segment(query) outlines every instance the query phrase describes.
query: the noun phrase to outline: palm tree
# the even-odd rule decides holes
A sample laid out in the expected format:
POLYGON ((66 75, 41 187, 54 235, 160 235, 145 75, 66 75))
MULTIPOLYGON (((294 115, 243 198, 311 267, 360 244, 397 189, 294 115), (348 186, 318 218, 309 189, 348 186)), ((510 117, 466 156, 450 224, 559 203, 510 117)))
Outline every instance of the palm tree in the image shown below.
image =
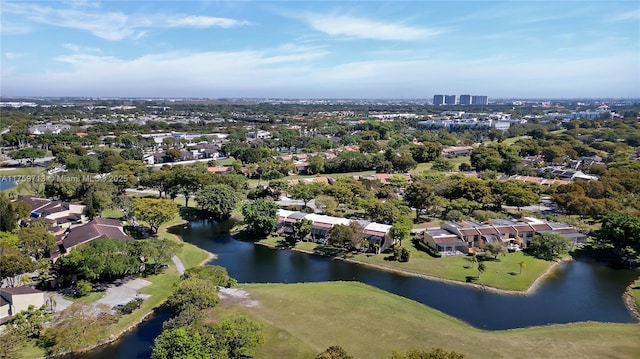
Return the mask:
POLYGON ((478 265, 477 269, 478 271, 478 278, 480 278, 480 274, 484 272, 485 272, 486 268, 485 264, 483 262, 479 262, 478 265))
POLYGON ((471 267, 472 269, 477 262, 478 264, 477 254, 476 256, 475 250, 471 258, 471 267))
POLYGON ((32 283, 33 282, 30 276, 26 274, 23 274, 19 279, 17 284, 19 285, 17 286, 25 286, 32 283))
POLYGON ((47 299, 46 304, 49 308, 49 310, 53 313, 57 304, 57 302, 53 293, 49 293, 47 296, 47 299))
POLYGON ((526 263, 523 261, 522 261, 518 263, 519 265, 520 272, 518 273, 521 275, 523 269, 526 268, 526 263))

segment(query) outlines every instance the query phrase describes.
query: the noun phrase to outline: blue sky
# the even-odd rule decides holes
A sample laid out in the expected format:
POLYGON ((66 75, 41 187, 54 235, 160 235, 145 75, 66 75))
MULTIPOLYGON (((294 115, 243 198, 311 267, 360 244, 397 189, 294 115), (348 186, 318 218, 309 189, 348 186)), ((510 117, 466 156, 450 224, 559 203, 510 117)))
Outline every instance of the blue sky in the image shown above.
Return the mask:
POLYGON ((429 98, 435 93, 481 94, 493 97, 640 97, 640 2, 636 1, 406 1, 296 1, 104 1, 0 1, 0 39, 1 73, 0 94, 6 96, 228 97, 349 98, 429 98))

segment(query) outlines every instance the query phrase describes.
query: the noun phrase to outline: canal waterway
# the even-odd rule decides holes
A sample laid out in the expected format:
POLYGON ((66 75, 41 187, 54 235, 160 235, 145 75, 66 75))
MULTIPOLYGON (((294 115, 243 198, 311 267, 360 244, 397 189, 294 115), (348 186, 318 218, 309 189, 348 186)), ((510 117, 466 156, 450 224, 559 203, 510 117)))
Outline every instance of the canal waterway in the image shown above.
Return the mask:
MULTIPOLYGON (((453 284, 373 269, 365 266, 318 256, 287 250, 278 250, 236 240, 228 235, 214 235, 214 225, 198 222, 172 228, 171 232, 181 236, 185 241, 216 254, 217 258, 208 263, 226 267, 230 275, 242 283, 288 283, 334 281, 358 281, 419 302, 464 321, 476 327, 488 330, 498 330, 543 325, 590 321, 628 323, 637 322, 624 305, 622 295, 625 289, 637 276, 637 272, 626 270, 615 270, 602 265, 578 261, 561 263, 544 281, 535 293, 528 295, 509 295, 470 286, 453 284)), ((149 358, 151 339, 160 333, 162 320, 168 313, 161 312, 114 344, 74 358, 149 358)))

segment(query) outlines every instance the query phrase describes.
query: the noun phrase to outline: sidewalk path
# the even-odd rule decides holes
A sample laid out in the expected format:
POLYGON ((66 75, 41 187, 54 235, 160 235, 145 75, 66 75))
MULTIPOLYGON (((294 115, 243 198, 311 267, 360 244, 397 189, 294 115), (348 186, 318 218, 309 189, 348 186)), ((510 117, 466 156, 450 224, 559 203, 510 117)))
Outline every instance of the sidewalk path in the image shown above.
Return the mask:
POLYGON ((185 269, 184 265, 183 264, 179 258, 175 255, 171 257, 172 262, 173 261, 180 276, 184 275, 185 269))
POLYGON ((136 278, 119 285, 113 285, 108 288, 105 296, 97 301, 96 303, 105 304, 111 308, 117 305, 122 305, 127 303, 137 297, 145 299, 149 297, 149 294, 139 294, 138 290, 151 284, 151 282, 140 278, 136 278))

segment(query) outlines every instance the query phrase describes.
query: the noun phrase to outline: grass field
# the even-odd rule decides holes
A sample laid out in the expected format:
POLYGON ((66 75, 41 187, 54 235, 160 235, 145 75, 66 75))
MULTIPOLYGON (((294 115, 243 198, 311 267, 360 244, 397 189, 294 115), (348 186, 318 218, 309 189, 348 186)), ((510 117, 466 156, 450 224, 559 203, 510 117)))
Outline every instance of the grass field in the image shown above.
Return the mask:
MULTIPOLYGON (((454 256, 438 258, 434 258, 407 240, 402 244, 412 253, 409 262, 403 262, 393 261, 388 258, 390 254, 383 253, 378 255, 360 253, 346 258, 365 263, 397 270, 463 282, 466 282, 467 278, 478 276, 477 265, 471 263, 471 257, 465 256, 454 256)), ((500 255, 497 259, 489 258, 484 262, 486 269, 474 283, 505 290, 522 291, 527 290, 554 262, 541 260, 518 252, 505 254, 504 256, 500 255), (520 262, 525 262, 525 267, 520 275, 520 262)), ((271 247, 282 247, 283 237, 271 236, 259 242, 271 247)), ((317 244, 312 242, 297 242, 294 248, 313 252, 317 244)))
POLYGON ((636 307, 639 312, 640 310, 640 279, 637 279, 632 285, 631 293, 635 301, 636 307))
MULTIPOLYGON (((367 254, 357 254, 352 259, 367 263, 390 267, 410 272, 465 282, 467 276, 478 276, 477 265, 472 265, 469 256, 454 256, 435 258, 420 250, 410 243, 405 243, 404 247, 410 249, 411 257, 408 262, 402 262, 387 260, 388 254, 375 255, 367 254)), ((501 289, 518 291, 527 290, 535 280, 549 268, 554 263, 525 255, 521 251, 498 256, 497 260, 490 259, 485 262, 486 270, 475 283, 489 286, 501 289), (526 266, 520 275, 519 262, 525 261, 526 266)))
POLYGON ((471 358, 636 358, 640 348, 640 324, 610 324, 590 323, 552 326, 492 332, 474 328, 456 319, 416 302, 356 282, 327 282, 321 283, 287 284, 253 284, 244 287, 261 304, 250 308, 233 305, 221 305, 213 310, 222 315, 230 313, 244 312, 264 323, 265 344, 256 351, 255 358, 314 358, 316 354, 331 345, 340 345, 356 359, 388 358, 392 350, 427 349, 437 347, 462 353, 471 358))

